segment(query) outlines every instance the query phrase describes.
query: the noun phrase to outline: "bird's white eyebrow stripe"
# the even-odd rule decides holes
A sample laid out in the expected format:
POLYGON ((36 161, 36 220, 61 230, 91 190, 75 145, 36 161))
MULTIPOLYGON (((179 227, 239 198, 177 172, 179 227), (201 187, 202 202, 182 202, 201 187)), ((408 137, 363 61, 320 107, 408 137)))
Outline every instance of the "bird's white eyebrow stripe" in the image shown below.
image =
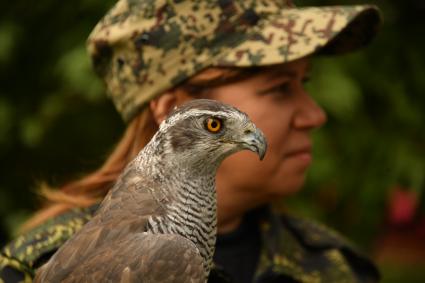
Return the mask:
MULTIPOLYGON (((229 114, 229 112, 221 111, 199 110, 201 109, 193 109, 184 113, 181 113, 185 116, 193 116, 206 115, 210 115, 215 116, 213 115, 220 116, 224 116, 229 114)), ((179 112, 178 115, 180 114, 179 112)))
MULTIPOLYGON (((226 116, 230 113, 227 111, 215 111, 199 109, 192 109, 192 110, 184 112, 185 113, 176 113, 172 116, 170 118, 169 122, 172 122, 176 120, 180 119, 180 117, 197 116, 203 115, 220 116, 226 116)), ((238 113, 238 114, 243 115, 242 113, 238 113)))
POLYGON ((198 109, 194 108, 196 109, 192 109, 181 112, 178 110, 161 123, 160 128, 163 132, 164 131, 169 127, 176 123, 177 121, 186 119, 188 117, 193 116, 191 117, 196 117, 204 115, 208 115, 221 117, 225 117, 229 116, 230 112, 232 114, 240 115, 240 117, 244 119, 246 118, 246 114, 234 108, 225 109, 221 111, 219 109, 218 111, 205 109, 198 109))

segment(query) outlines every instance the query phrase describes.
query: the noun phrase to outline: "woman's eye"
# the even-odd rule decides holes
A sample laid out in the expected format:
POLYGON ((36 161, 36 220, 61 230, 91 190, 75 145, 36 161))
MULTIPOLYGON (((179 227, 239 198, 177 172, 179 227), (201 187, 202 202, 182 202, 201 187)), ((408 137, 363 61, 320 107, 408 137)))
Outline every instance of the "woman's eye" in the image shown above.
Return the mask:
POLYGON ((282 95, 280 94, 286 95, 291 94, 291 87, 290 83, 283 83, 278 85, 277 85, 264 92, 264 94, 275 94, 282 95))
POLYGON ((279 85, 276 90, 277 91, 283 93, 289 93, 290 91, 290 85, 289 83, 285 83, 280 85, 279 85))

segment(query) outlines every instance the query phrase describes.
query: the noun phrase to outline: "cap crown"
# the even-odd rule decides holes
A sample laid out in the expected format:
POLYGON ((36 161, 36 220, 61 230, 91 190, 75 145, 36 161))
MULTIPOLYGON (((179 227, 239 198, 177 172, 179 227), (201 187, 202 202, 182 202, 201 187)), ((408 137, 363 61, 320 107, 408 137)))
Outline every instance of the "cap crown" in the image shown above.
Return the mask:
POLYGON ((360 9, 351 7, 347 8, 336 7, 332 10, 304 11, 294 8, 292 1, 266 0, 140 0, 120 0, 116 4, 95 27, 88 40, 88 50, 92 57, 95 69, 106 82, 109 94, 112 98, 118 110, 127 121, 136 115, 153 97, 178 84, 208 66, 246 66, 282 63, 302 57, 324 45, 356 15, 360 9), (313 24, 314 19, 323 26, 332 23, 331 28, 324 32, 313 24), (295 44, 300 46, 293 46, 292 50, 288 47, 295 44))

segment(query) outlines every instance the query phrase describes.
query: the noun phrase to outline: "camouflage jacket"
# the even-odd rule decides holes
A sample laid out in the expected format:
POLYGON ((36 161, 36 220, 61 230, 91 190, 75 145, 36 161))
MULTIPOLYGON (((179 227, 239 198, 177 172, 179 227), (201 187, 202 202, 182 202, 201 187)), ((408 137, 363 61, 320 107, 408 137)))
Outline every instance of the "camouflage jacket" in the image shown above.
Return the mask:
MULTIPOLYGON (((255 275, 254 281, 258 283, 287 282, 300 282, 304 283, 319 282, 379 282, 379 274, 375 266, 351 244, 335 232, 317 223, 304 219, 288 215, 280 216, 272 213, 268 213, 260 222, 260 227, 262 242, 259 262, 255 275)), ((49 259, 52 254, 90 219, 96 207, 82 209, 76 209, 52 219, 31 231, 17 238, 2 249, 0 257, 0 283, 21 282, 31 282, 36 269, 49 259)), ((209 283, 231 283, 222 268, 216 267, 211 271, 209 283)))

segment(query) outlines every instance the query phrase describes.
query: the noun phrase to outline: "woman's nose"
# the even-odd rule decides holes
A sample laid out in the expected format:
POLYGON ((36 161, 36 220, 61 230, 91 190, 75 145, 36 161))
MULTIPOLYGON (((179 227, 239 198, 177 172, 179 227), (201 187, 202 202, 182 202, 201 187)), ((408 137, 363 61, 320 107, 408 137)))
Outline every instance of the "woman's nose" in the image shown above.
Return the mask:
POLYGON ((299 102, 299 110, 295 113, 294 122, 294 127, 301 129, 313 129, 318 128, 325 124, 327 120, 327 117, 325 112, 308 93, 304 91, 299 102))

